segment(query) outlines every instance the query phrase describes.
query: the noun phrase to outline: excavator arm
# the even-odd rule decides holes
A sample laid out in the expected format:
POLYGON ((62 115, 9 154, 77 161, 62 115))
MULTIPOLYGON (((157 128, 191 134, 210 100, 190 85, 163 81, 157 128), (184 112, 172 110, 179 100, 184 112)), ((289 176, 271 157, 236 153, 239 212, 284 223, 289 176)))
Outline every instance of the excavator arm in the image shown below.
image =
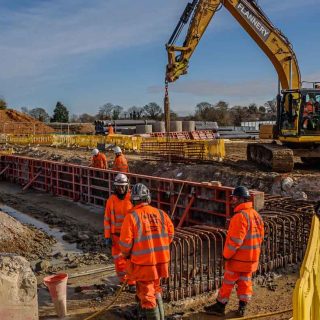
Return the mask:
POLYGON ((230 13, 259 46, 271 61, 277 72, 282 89, 300 89, 301 81, 299 68, 296 56, 288 39, 272 23, 254 0, 195 0, 188 4, 175 30, 166 46, 168 57, 168 62, 166 70, 166 82, 174 82, 182 75, 187 73, 189 61, 198 44, 215 13, 223 6, 227 9, 230 13), (191 21, 185 39, 182 46, 176 46, 175 43, 184 26, 191 17, 191 21))

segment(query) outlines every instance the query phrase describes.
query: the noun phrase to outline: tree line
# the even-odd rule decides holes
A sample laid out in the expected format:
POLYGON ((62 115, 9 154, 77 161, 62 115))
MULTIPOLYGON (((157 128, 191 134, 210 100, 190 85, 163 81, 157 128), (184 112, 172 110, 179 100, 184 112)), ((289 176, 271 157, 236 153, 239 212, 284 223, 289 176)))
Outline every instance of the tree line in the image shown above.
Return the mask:
MULTIPOLYGON (((21 111, 42 122, 61 122, 65 123, 70 122, 92 123, 96 120, 143 119, 164 120, 163 108, 155 102, 151 102, 143 106, 133 106, 127 109, 119 105, 113 104, 109 102, 98 108, 98 112, 94 115, 89 113, 83 113, 78 115, 74 114, 70 115, 67 107, 62 102, 58 101, 51 117, 45 109, 40 107, 31 109, 22 107, 21 111)), ((214 121, 221 126, 233 125, 240 126, 242 122, 246 121, 269 120, 276 120, 276 99, 265 102, 265 103, 259 106, 254 103, 244 106, 236 105, 231 107, 226 101, 220 101, 214 104, 207 102, 201 102, 196 105, 193 113, 183 117, 179 116, 173 111, 171 111, 171 120, 179 120, 214 121)), ((0 97, 0 109, 6 109, 7 105, 4 99, 0 97)))

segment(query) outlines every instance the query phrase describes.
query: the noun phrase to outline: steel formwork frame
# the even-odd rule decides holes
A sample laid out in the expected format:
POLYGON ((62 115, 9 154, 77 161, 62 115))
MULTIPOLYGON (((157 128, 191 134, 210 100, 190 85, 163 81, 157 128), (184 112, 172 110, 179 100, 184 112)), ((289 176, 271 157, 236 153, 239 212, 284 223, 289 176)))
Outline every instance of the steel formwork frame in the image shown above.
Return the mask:
MULTIPOLYGON (((65 163, 10 155, 4 155, 0 157, 0 172, 4 170, 2 177, 6 180, 17 183, 25 187, 29 185, 34 189, 47 192, 57 196, 62 196, 77 201, 93 204, 99 206, 104 206, 106 199, 112 194, 112 182, 117 172, 110 170, 105 170, 65 163)), ((230 196, 233 188, 202 183, 172 179, 129 173, 130 184, 143 183, 150 189, 152 196, 152 205, 165 210, 170 216, 173 212, 173 220, 178 223, 184 212, 185 215, 184 225, 201 224, 207 224, 225 227, 227 221, 230 217, 230 196), (193 196, 192 206, 188 206, 193 196)), ((263 197, 263 193, 259 192, 253 192, 253 199, 263 197)))

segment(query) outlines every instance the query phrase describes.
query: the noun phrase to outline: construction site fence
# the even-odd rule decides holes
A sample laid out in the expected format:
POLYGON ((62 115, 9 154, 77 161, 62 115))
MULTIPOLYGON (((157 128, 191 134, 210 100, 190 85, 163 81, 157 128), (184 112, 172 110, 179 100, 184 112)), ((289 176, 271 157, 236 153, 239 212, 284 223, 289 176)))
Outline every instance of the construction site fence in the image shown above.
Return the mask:
POLYGON ((293 297, 293 320, 316 320, 320 319, 320 222, 319 217, 315 215, 313 218, 307 249, 300 271, 300 276, 296 284, 293 297))
POLYGON ((140 150, 142 154, 147 155, 151 155, 155 158, 163 159, 165 158, 168 160, 175 161, 186 160, 184 161, 207 160, 215 160, 224 158, 225 154, 224 140, 220 140, 206 141, 197 140, 199 141, 182 140, 162 141, 152 141, 146 140, 142 142, 140 150))
POLYGON ((125 150, 151 154, 166 155, 170 153, 174 156, 175 154, 179 155, 182 149, 184 158, 210 160, 225 157, 225 149, 224 140, 220 139, 210 140, 196 140, 192 141, 184 140, 174 140, 168 142, 167 138, 161 137, 148 137, 130 136, 117 134, 105 136, 81 135, 57 135, 53 134, 41 135, 10 135, 2 134, 0 137, 0 143, 4 143, 22 145, 38 145, 64 147, 81 147, 94 148, 99 145, 116 145, 121 147, 125 150), (164 154, 163 147, 167 150, 164 154))

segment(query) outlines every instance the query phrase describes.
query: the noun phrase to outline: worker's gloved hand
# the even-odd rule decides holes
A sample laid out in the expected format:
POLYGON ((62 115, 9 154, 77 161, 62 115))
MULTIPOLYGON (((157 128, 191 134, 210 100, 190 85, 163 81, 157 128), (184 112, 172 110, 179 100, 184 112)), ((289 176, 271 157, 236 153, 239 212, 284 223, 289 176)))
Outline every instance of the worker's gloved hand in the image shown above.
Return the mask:
POLYGON ((112 239, 111 238, 107 238, 106 237, 105 242, 106 247, 111 247, 112 245, 112 239))

